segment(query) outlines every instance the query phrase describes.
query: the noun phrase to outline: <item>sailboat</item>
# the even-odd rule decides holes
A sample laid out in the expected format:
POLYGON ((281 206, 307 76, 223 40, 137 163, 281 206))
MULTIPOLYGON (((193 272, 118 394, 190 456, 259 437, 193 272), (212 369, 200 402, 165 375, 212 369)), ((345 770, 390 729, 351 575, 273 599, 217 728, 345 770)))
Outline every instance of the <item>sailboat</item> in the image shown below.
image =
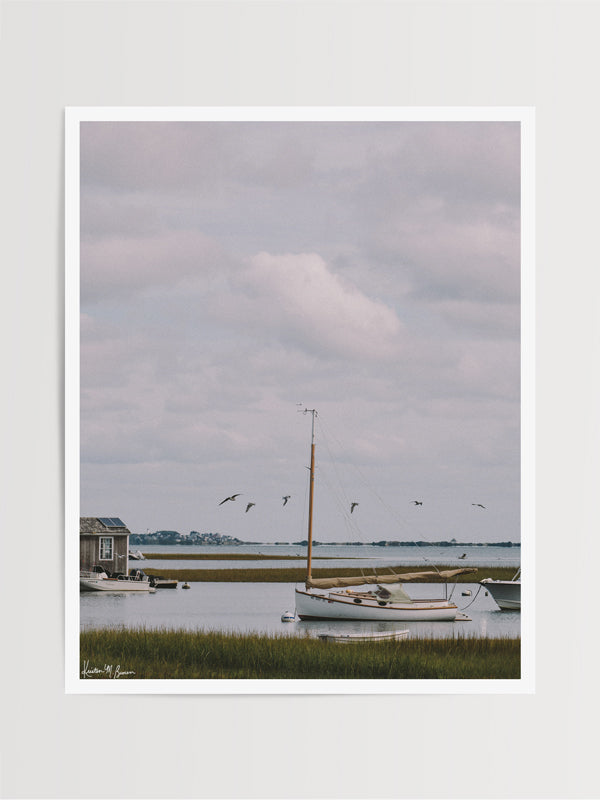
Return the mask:
POLYGON ((316 410, 304 408, 303 413, 311 413, 312 419, 308 528, 307 573, 304 589, 295 589, 296 615, 302 620, 351 620, 404 622, 409 621, 455 621, 462 614, 452 599, 412 599, 401 584, 413 581, 442 578, 447 581, 461 574, 477 572, 477 568, 464 568, 440 571, 436 570, 388 575, 367 575, 348 577, 316 578, 312 577, 312 526, 315 474, 315 426, 316 410), (378 589, 369 591, 361 588, 366 585, 376 585, 378 589))

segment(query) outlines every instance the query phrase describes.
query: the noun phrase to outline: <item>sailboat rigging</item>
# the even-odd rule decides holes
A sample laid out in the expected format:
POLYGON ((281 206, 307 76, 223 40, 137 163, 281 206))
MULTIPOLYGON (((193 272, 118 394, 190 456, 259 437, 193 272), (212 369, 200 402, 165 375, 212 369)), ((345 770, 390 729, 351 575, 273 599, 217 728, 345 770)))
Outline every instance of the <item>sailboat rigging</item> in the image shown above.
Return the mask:
POLYGON ((448 580, 462 574, 476 572, 476 568, 465 568, 384 575, 367 575, 348 577, 314 578, 312 573, 313 516, 315 473, 315 428, 316 410, 305 408, 303 414, 312 414, 310 465, 310 479, 308 525, 307 572, 304 589, 295 589, 296 614, 301 620, 316 619, 337 619, 375 621, 455 621, 461 612, 450 599, 414 599, 402 588, 402 583, 439 577, 448 580), (376 591, 350 589, 345 587, 361 587, 365 585, 377 585, 376 591), (337 589, 326 594, 319 590, 337 589))

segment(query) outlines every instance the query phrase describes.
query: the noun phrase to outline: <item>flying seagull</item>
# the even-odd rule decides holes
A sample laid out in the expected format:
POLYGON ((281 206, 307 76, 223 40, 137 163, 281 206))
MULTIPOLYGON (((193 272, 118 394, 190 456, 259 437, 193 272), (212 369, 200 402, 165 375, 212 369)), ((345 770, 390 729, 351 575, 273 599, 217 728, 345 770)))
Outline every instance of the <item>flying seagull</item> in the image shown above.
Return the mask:
POLYGON ((459 559, 465 559, 466 557, 466 553, 462 553, 464 554, 460 556, 459 559))
POLYGON ((283 506, 285 506, 290 498, 291 496, 287 495, 289 496, 283 496, 283 506))
POLYGON ((357 502, 352 502, 351 505, 351 513, 353 513, 354 508, 360 504, 357 502))
POLYGON ((246 510, 246 514, 249 510, 249 509, 255 505, 255 503, 251 502, 250 501, 247 505, 246 510))
POLYGON ((237 494, 233 494, 232 496, 227 497, 222 501, 218 504, 221 505, 228 501, 235 501, 236 497, 241 495, 238 492, 237 494))
POLYGON ((479 503, 473 503, 470 505, 479 507, 485 510, 485 506, 479 503))
POLYGON ((418 506, 422 506, 423 505, 422 501, 413 500, 412 503, 418 506))

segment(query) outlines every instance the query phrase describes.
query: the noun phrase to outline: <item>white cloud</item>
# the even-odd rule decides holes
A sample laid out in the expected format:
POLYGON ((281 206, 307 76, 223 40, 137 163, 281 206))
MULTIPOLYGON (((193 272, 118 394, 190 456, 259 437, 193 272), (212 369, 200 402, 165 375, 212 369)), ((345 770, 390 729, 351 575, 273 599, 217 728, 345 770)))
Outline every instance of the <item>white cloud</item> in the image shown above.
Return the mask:
MULTIPOLYGON (((280 483, 299 496, 304 482, 308 422, 296 413, 295 402, 306 402, 336 427, 348 460, 371 472, 376 486, 406 507, 414 491, 457 497, 478 487, 498 496, 513 515, 519 509, 515 487, 506 480, 518 479, 519 363, 519 168, 517 127, 504 125, 385 124, 227 125, 113 124, 87 125, 82 138, 82 410, 83 496, 91 510, 109 505, 135 526, 188 528, 224 523, 215 501, 225 490, 279 495, 280 483)), ((266 519, 262 536, 281 538, 273 519, 266 519)))
POLYGON ((239 276, 239 286, 245 293, 244 301, 247 311, 254 315, 254 326, 267 328, 271 334, 278 333, 297 342, 310 343, 313 349, 331 355, 388 360, 398 353, 402 325, 394 311, 383 303, 368 297, 355 285, 335 274, 318 254, 287 254, 275 255, 263 252, 250 259, 249 268, 239 276))

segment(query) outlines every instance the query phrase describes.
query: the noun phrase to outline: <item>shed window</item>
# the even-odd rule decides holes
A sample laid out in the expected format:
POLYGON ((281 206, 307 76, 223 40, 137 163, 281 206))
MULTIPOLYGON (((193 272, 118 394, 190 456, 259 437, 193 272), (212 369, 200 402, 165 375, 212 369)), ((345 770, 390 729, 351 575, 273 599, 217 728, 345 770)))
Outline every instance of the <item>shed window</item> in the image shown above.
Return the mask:
POLYGON ((100 537, 99 556, 100 560, 113 560, 113 537, 100 537))

